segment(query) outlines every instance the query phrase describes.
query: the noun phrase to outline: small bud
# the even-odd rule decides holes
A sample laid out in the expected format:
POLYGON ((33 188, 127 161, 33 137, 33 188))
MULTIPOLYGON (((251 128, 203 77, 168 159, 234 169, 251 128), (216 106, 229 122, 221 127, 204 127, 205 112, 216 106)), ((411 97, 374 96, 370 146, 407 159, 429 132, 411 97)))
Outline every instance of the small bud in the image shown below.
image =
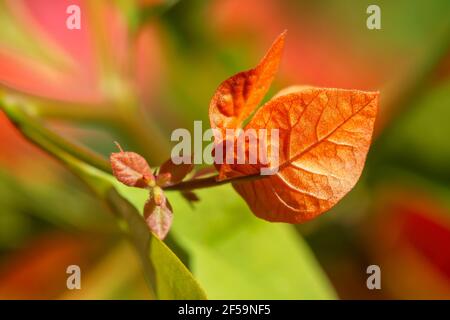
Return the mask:
POLYGON ((147 162, 143 157, 136 153, 132 152, 124 152, 120 146, 116 143, 120 151, 120 152, 111 154, 110 159, 113 174, 117 179, 119 181, 128 186, 143 188, 150 187, 155 185, 155 179, 147 162))

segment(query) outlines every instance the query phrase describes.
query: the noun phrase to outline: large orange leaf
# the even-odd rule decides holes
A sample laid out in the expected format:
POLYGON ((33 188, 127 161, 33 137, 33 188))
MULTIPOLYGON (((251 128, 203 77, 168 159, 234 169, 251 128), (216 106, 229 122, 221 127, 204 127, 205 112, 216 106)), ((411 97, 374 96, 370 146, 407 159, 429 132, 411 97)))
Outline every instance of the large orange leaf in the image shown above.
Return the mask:
MULTIPOLYGON (((378 106, 378 93, 353 90, 318 88, 303 86, 297 86, 282 91, 258 110, 245 128, 258 130, 266 128, 268 135, 257 137, 257 143, 266 147, 269 154, 269 163, 264 166, 259 158, 257 164, 249 164, 247 157, 245 164, 228 164, 218 165, 220 179, 242 176, 254 176, 260 174, 262 168, 269 166, 276 169, 274 174, 246 181, 241 180, 232 184, 257 216, 270 221, 300 223, 311 219, 329 209, 354 187, 361 174, 370 144, 378 106), (277 150, 272 148, 271 129, 278 129, 279 135, 277 150)), ((210 108, 211 125, 221 129, 238 128, 246 117, 255 109, 263 94, 261 90, 244 90, 246 99, 242 99, 243 84, 236 90, 227 89, 239 79, 245 84, 247 73, 239 73, 222 84, 214 96, 210 108)), ((262 65, 279 65, 279 55, 273 55, 274 50, 284 38, 284 32, 277 40, 256 70, 262 65)), ((263 83, 266 92, 276 70, 270 69, 270 80, 263 83)), ((248 158, 249 142, 245 147, 248 158)))
MULTIPOLYGON (((352 189, 361 174, 370 144, 378 105, 378 93, 352 90, 313 88, 306 88, 299 92, 282 96, 270 101, 260 109, 246 127, 246 129, 279 129, 279 164, 277 173, 258 180, 233 184, 236 189, 246 201, 256 215, 267 220, 297 223, 306 221, 331 208, 348 192, 352 189)), ((230 165, 233 170, 245 175, 258 174, 262 165, 230 165)), ((271 149, 269 136, 265 143, 271 149)), ((236 176, 236 172, 227 174, 236 176)))

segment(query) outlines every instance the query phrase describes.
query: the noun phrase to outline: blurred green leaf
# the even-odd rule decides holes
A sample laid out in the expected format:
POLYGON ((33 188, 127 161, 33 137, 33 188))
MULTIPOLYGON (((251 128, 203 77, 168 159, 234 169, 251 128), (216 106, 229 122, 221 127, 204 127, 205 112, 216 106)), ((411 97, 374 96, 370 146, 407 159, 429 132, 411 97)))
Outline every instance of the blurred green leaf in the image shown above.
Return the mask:
POLYGON ((199 280, 205 287, 211 298, 221 299, 330 299, 337 298, 332 287, 309 248, 291 225, 266 222, 255 217, 230 186, 205 190, 199 190, 198 194, 201 200, 192 212, 184 199, 177 194, 169 198, 174 206, 175 218, 173 231, 182 244, 192 252, 192 270, 199 280))
POLYGON ((371 166, 375 166, 371 176, 375 179, 382 178, 386 175, 379 174, 383 167, 387 165, 394 165, 413 172, 418 173, 433 180, 441 181, 446 183, 450 182, 450 145, 447 140, 450 135, 450 127, 448 122, 450 118, 450 82, 446 82, 430 90, 409 107, 409 112, 403 115, 383 137, 375 146, 372 152, 371 166))
MULTIPOLYGON (((278 223, 270 223, 254 217, 244 203, 229 185, 216 188, 197 190, 200 200, 193 211, 187 202, 177 193, 167 194, 174 210, 174 223, 171 232, 189 253, 191 261, 191 269, 212 299, 335 299, 336 295, 330 283, 309 248, 291 225, 278 223)), ((118 186, 119 190, 128 197, 138 207, 142 207, 147 196, 145 191, 118 186)))

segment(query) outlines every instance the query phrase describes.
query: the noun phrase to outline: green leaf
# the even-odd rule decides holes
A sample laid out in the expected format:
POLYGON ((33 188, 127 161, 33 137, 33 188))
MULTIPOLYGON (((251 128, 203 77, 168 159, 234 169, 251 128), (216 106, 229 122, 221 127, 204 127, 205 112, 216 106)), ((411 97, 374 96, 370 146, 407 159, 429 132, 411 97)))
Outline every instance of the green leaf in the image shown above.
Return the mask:
POLYGON ((192 263, 191 268, 199 281, 205 286, 210 298, 217 299, 332 299, 336 297, 333 289, 309 248, 291 225, 266 222, 255 217, 230 186, 223 186, 215 189, 199 190, 198 194, 201 200, 193 212, 179 194, 169 195, 175 214, 173 231, 178 240, 190 251, 192 263))
MULTIPOLYGON (((177 192, 167 194, 174 210, 174 222, 171 232, 189 253, 191 270, 208 293, 210 299, 336 299, 335 292, 309 248, 291 225, 267 222, 254 217, 246 205, 229 185, 216 188, 197 190, 200 200, 193 211, 183 197, 177 192)), ((146 191, 118 186, 121 193, 138 207, 143 205, 147 196, 146 191)))
POLYGON ((207 296, 189 271, 178 258, 166 245, 150 232, 144 220, 137 209, 117 192, 114 186, 116 180, 110 175, 76 158, 74 154, 69 154, 61 146, 65 143, 59 136, 56 142, 52 140, 53 134, 17 106, 0 101, 0 106, 14 122, 24 135, 27 138, 54 156, 85 182, 97 196, 104 200, 111 208, 124 232, 131 240, 135 246, 142 261, 146 278, 153 295, 160 299, 205 299, 207 296))

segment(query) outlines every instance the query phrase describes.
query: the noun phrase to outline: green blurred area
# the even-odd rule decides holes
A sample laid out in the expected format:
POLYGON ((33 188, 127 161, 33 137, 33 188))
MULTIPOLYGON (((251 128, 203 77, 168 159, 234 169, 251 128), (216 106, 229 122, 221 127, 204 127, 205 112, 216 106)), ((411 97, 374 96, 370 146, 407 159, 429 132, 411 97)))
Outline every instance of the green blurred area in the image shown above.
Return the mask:
MULTIPOLYGON (((118 66, 120 58, 113 56, 111 64, 97 70, 103 101, 98 103, 51 97, 53 93, 26 86, 25 74, 16 74, 6 67, 11 63, 5 56, 28 58, 14 63, 34 62, 29 66, 69 66, 86 52, 72 52, 51 23, 38 32, 19 13, 30 4, 24 0, 13 6, 2 0, 0 14, 0 98, 9 97, 29 103, 31 112, 43 118, 45 125, 64 137, 84 145, 106 157, 115 150, 114 139, 125 148, 143 154, 154 167, 170 156, 170 132, 177 128, 193 129, 194 120, 202 120, 204 128, 208 127, 208 105, 214 90, 225 78, 255 65, 277 34, 288 28, 287 46, 281 69, 266 99, 287 85, 300 84, 361 89, 380 90, 381 102, 376 134, 363 175, 357 186, 331 211, 304 225, 275 224, 257 219, 229 186, 208 189, 197 193, 202 200, 192 208, 177 192, 167 193, 175 214, 173 229, 166 243, 186 265, 211 299, 357 299, 450 297, 450 84, 450 4, 447 0, 421 1, 261 1, 213 0, 127 2, 116 0, 88 9, 101 13, 107 9, 118 13, 127 39, 122 45, 118 26, 110 40, 101 30, 93 31, 96 24, 86 18, 91 32, 107 43, 100 56, 120 50, 119 43, 132 53, 125 60, 132 65, 140 59, 145 99, 139 96, 132 70, 118 66), (366 267, 372 264, 380 265, 386 280, 381 291, 369 291, 366 286, 366 267), (381 7, 382 30, 368 30, 366 7, 375 3, 381 7), (149 30, 151 46, 141 52, 145 57, 134 55, 141 30, 149 30), (420 216, 430 224, 408 222, 411 216, 420 216), (8 81, 13 76, 22 76, 22 81, 8 81), (386 230, 388 225, 398 226, 395 232, 386 230), (397 252, 400 259, 392 259, 392 252, 397 252)), ((138 254, 124 238, 109 208, 63 166, 24 141, 1 114, 0 122, 0 298, 155 299, 147 287, 138 254), (83 289, 78 292, 66 290, 65 269, 68 264, 81 265, 83 272, 83 289)), ((122 187, 119 191, 140 210, 147 194, 122 187)), ((41 6, 51 11, 51 1, 39 0, 41 6)), ((39 23, 45 14, 34 16, 39 23)))

